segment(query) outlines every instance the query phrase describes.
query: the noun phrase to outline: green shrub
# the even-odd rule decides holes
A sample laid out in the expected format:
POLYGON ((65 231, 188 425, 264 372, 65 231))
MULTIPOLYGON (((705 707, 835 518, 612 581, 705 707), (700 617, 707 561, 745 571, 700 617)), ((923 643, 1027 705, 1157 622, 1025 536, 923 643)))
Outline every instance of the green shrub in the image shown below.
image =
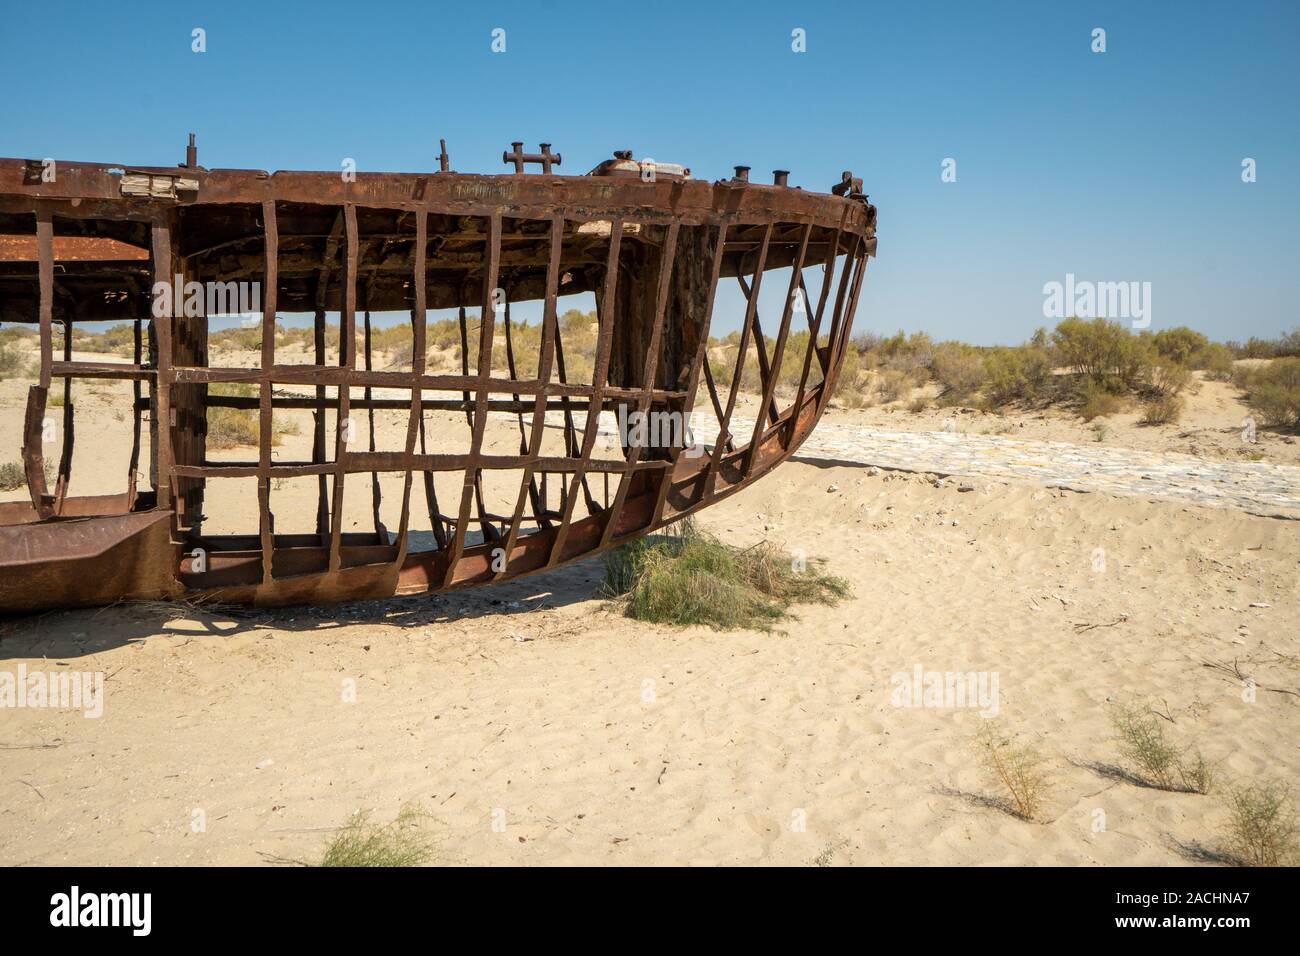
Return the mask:
POLYGON ((716 386, 720 388, 730 384, 734 363, 725 355, 721 357, 709 355, 707 359, 711 375, 716 386))
POLYGON ((436 847, 432 838, 422 829, 423 815, 415 807, 405 807, 391 823, 384 825, 371 824, 368 812, 357 813, 329 842, 318 865, 322 867, 408 867, 421 865, 433 857, 436 847))
MULTIPOLYGON (((217 407, 209 406, 207 410, 207 446, 216 449, 258 445, 260 432, 260 412, 256 409, 217 407)), ((255 397, 259 395, 259 386, 244 383, 213 383, 208 386, 209 395, 255 397)), ((283 436, 299 434, 299 428, 297 422, 273 415, 271 443, 272 447, 277 447, 281 444, 283 436)))
POLYGON ((851 340, 850 344, 853 349, 861 354, 876 353, 884 340, 880 334, 868 331, 858 332, 851 340))
POLYGON ((1205 335, 1185 327, 1180 326, 1156 332, 1152 337, 1153 347, 1159 356, 1178 365, 1188 366, 1193 364, 1197 356, 1208 348, 1211 343, 1205 335))
POLYGON ((941 404, 955 404, 967 399, 983 385, 985 378, 985 369, 979 351, 970 346, 955 342, 945 342, 935 348, 930 366, 932 375, 942 388, 939 397, 941 404))
POLYGON ((1243 375, 1241 381, 1247 392, 1247 405, 1257 413, 1266 425, 1287 428, 1300 428, 1300 358, 1288 357, 1273 360, 1266 366, 1250 370, 1243 375))
POLYGON ((846 580, 823 573, 812 561, 804 570, 795 570, 790 556, 766 542, 747 549, 736 549, 699 530, 689 519, 674 526, 677 534, 639 539, 606 554, 604 593, 621 601, 628 617, 679 626, 702 625, 723 629, 750 628, 767 631, 786 617, 791 606, 802 603, 834 604, 850 592, 846 580))
POLYGON ((1231 349, 1221 343, 1211 343, 1198 355, 1197 366, 1204 369, 1208 378, 1218 381, 1231 381, 1234 369, 1234 357, 1231 349))
POLYGON ((1233 342, 1227 343, 1239 358, 1260 358, 1267 359, 1300 356, 1300 326, 1276 339, 1269 340, 1253 337, 1244 345, 1233 342))
POLYGON ((26 473, 20 462, 7 462, 0 465, 0 492, 10 491, 26 486, 26 473))
POLYGON ((996 407, 1015 401, 1033 401, 1042 397, 1052 377, 1052 368, 1049 354, 1043 349, 1031 345, 1021 347, 996 349, 985 355, 983 360, 986 377, 984 392, 990 404, 996 407))
MULTIPOLYGON (((778 376, 778 384, 791 391, 797 390, 803 371, 804 358, 807 353, 810 337, 807 329, 790 332, 786 341, 785 350, 778 376)), ((851 347, 846 350, 845 363, 846 368, 852 363, 855 373, 862 366, 862 355, 856 348, 851 347)), ((814 384, 818 380, 817 371, 819 366, 815 355, 809 363, 809 385, 814 384)))
POLYGON ((900 330, 896 335, 882 340, 875 352, 875 364, 887 368, 915 374, 930 367, 932 362, 934 347, 928 335, 922 332, 914 333, 910 336, 905 336, 900 330))
POLYGON ((77 349, 85 352, 132 354, 134 347, 134 328, 132 323, 118 323, 98 333, 86 333, 78 332, 74 338, 74 344, 77 349))
MULTIPOLYGON (((856 392, 860 390, 859 380, 861 372, 862 361, 860 353, 852 349, 848 349, 845 353, 838 379, 835 383, 834 395, 839 396, 845 393, 856 392)), ((758 380, 757 373, 755 373, 754 382, 758 380)), ((792 353, 786 352, 787 359, 792 353)))
POLYGON ((1120 323, 1099 318, 1092 320, 1071 318, 1060 322, 1052 334, 1054 346, 1063 363, 1095 385, 1115 393, 1140 387, 1144 384, 1153 356, 1154 349, 1149 336, 1134 336, 1120 323))
POLYGON ((24 348, 29 343, 34 343, 38 336, 37 330, 27 325, 11 324, 0 328, 0 346, 21 344, 24 348))
POLYGON ((262 344, 261 322, 259 320, 256 324, 249 326, 242 325, 210 333, 209 338, 209 347, 211 351, 260 351, 262 344))

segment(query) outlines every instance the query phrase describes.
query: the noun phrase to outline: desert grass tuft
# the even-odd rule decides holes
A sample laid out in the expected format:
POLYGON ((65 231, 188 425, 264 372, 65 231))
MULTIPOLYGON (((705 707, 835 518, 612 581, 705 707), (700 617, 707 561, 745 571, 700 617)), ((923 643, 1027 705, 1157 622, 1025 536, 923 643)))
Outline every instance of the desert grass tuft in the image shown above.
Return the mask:
POLYGON ((1297 817, 1289 792, 1283 784, 1275 781, 1267 781, 1263 783, 1231 788, 1225 796, 1230 815, 1225 834, 1229 853, 1238 864, 1253 866, 1281 866, 1300 861, 1300 835, 1297 831, 1297 817))
POLYGON ((811 862, 814 867, 828 867, 832 866, 836 853, 841 849, 849 844, 849 840, 841 840, 837 842, 828 843, 822 850, 811 862))
POLYGON ((789 555, 772 543, 766 542, 744 550, 729 545, 702 531, 689 519, 672 527, 669 534, 640 539, 606 554, 604 593, 622 603, 626 614, 636 619, 680 626, 703 625, 726 629, 750 628, 768 632, 789 615, 789 608, 797 604, 834 604, 851 592, 846 580, 825 573, 811 560, 803 570, 797 570, 789 555))
POLYGON ((1030 746, 1017 746, 1002 735, 991 721, 986 721, 976 736, 975 745, 985 768, 999 780, 1009 799, 1008 809, 1022 819, 1029 821, 1037 816, 1050 789, 1050 782, 1044 767, 1047 758, 1030 746))
POLYGON ((424 814, 417 808, 409 806, 403 808, 392 822, 383 825, 371 823, 369 812, 359 812, 339 831, 330 839, 318 864, 323 867, 408 867, 421 865, 432 859, 435 849, 434 841, 424 828, 424 814))
POLYGON ((1208 793, 1213 787, 1214 769, 1195 748, 1180 749, 1166 739, 1161 723, 1149 708, 1116 703, 1111 710, 1111 722, 1118 736, 1121 753, 1136 776, 1148 785, 1159 789, 1180 792, 1208 793))

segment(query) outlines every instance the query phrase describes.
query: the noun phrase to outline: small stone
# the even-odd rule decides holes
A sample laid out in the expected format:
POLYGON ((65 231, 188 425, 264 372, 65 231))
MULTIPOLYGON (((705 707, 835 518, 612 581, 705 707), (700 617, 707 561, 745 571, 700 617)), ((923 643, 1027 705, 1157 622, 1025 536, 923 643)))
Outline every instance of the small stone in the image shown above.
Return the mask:
POLYGON ((971 492, 975 490, 974 484, 964 483, 960 483, 957 488, 958 492, 971 492))
POLYGON ((268 757, 259 762, 255 767, 256 770, 262 770, 267 768, 272 765, 273 765, 274 761, 268 757))
POLYGON ((829 493, 833 493, 838 492, 839 488, 838 484, 832 484, 828 486, 827 491, 829 493))

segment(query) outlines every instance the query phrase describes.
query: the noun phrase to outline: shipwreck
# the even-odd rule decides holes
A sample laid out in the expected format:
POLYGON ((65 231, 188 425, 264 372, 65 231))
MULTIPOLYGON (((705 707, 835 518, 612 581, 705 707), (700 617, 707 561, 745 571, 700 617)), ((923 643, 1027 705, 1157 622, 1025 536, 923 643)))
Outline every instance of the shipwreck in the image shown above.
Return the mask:
POLYGON ((876 211, 851 172, 825 194, 794 187, 781 169, 768 184, 751 181, 746 166, 718 182, 693 179, 685 167, 637 160, 622 150, 584 175, 560 175, 561 154, 515 145, 502 156, 511 171, 490 176, 452 171, 444 144, 437 171, 408 173, 268 172, 200 167, 192 135, 185 162, 168 168, 0 158, 0 320, 33 355, 22 397, 20 445, 0 457, 20 462, 25 488, 0 501, 0 613, 175 597, 261 605, 331 602, 467 588, 543 571, 625 543, 734 493, 772 469, 798 449, 828 406, 848 343, 867 262, 876 252, 876 211), (252 347, 240 362, 214 362, 214 314, 230 310, 210 299, 253 291, 252 347), (693 414, 717 436, 698 444, 689 429, 664 429, 665 440, 600 441, 601 423, 693 414), (586 363, 566 349, 559 306, 582 294, 595 301, 594 346, 586 363), (398 368, 376 360, 371 316, 399 313, 410 344, 398 368), (429 316, 442 310, 459 326, 458 366, 430 367, 429 316), (240 454, 214 454, 210 419, 235 410, 257 429, 240 454), (737 332, 726 351, 709 352, 716 296, 722 284, 735 282, 737 332), (88 355, 78 350, 79 329, 108 321, 130 330, 120 354, 88 355), (81 433, 111 428, 124 468, 75 453, 81 433), (114 417, 80 418, 82 387, 113 388, 114 417), (305 359, 286 361, 280 315, 304 315, 305 359), (300 452, 276 446, 272 424, 294 413, 304 418, 300 452), (750 364, 750 420, 735 415, 747 358, 750 364), (526 302, 538 317, 525 357, 519 311, 526 302), (113 492, 73 494, 81 469, 113 492), (220 518, 237 505, 247 527, 226 528, 220 518), (375 417, 397 423, 384 439, 375 417))

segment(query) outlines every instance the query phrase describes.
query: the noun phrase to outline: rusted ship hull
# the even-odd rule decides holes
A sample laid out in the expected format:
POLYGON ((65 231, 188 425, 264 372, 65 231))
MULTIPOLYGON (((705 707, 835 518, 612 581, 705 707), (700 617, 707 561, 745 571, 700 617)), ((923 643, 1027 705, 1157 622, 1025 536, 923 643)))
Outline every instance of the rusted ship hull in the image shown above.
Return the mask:
POLYGON ((654 530, 752 483, 795 451, 824 412, 844 356, 868 259, 875 251, 875 211, 848 173, 834 196, 748 182, 746 176, 710 183, 675 175, 627 175, 628 162, 605 164, 588 175, 355 174, 204 170, 191 158, 185 167, 140 169, 78 164, 0 160, 0 232, 12 251, 0 257, 0 322, 30 324, 39 334, 39 377, 28 389, 22 455, 29 500, 0 503, 0 611, 14 612, 139 598, 186 597, 265 606, 447 591, 511 579, 584 558, 654 530), (276 322, 263 320, 257 367, 218 367, 209 362, 208 318, 183 307, 176 280, 185 285, 257 281, 263 319, 288 311, 314 315, 315 363, 277 364, 276 322), (133 449, 120 494, 84 498, 68 493, 74 464, 76 413, 70 384, 80 378, 130 381, 135 396, 122 437, 133 449), (596 454, 600 412, 688 414, 717 418, 718 439, 707 447, 686 438, 652 447, 622 437, 615 454, 596 454), (565 362, 556 301, 577 292, 594 296, 598 326, 591 374, 579 381, 565 362), (731 374, 714 376, 707 352, 717 287, 734 280, 743 294, 744 314, 731 374), (260 428, 255 458, 211 460, 205 441, 210 408, 255 410, 260 428), (203 504, 208 484, 242 478, 257 495, 257 526, 242 534, 214 534, 203 504), (136 332, 133 361, 75 361, 73 346, 78 322, 128 322, 136 332), (412 344, 409 368, 378 370, 371 364, 371 312, 408 312, 412 344), (428 311, 457 309, 462 339, 460 374, 432 373, 426 368, 428 311), (318 491, 311 533, 276 532, 280 479, 312 479, 318 491), (272 452, 271 416, 289 407, 311 412, 312 454, 284 461, 272 452), (517 372, 510 307, 529 300, 541 301, 540 347, 527 375, 517 372), (760 413, 743 434, 732 433, 742 364, 755 352, 760 413), (344 531, 344 497, 361 482, 373 489, 374 531, 344 531), (483 436, 491 415, 518 421, 518 453, 489 452, 483 436), (374 418, 377 408, 407 416, 402 447, 376 450, 374 418), (431 410, 464 414, 465 447, 449 448, 425 421, 431 410), (771 270, 781 270, 781 314, 759 315, 759 290, 771 270), (400 489, 400 518, 391 530, 380 518, 380 475, 400 489), (514 490, 504 501, 484 501, 483 478, 508 473, 514 490), (338 318, 338 360, 326 363, 324 330, 329 313, 338 318), (545 451, 544 432, 562 428, 563 452, 545 451), (240 383, 249 395, 214 394, 211 385, 240 383), (467 309, 477 310, 477 332, 472 345, 467 309))

